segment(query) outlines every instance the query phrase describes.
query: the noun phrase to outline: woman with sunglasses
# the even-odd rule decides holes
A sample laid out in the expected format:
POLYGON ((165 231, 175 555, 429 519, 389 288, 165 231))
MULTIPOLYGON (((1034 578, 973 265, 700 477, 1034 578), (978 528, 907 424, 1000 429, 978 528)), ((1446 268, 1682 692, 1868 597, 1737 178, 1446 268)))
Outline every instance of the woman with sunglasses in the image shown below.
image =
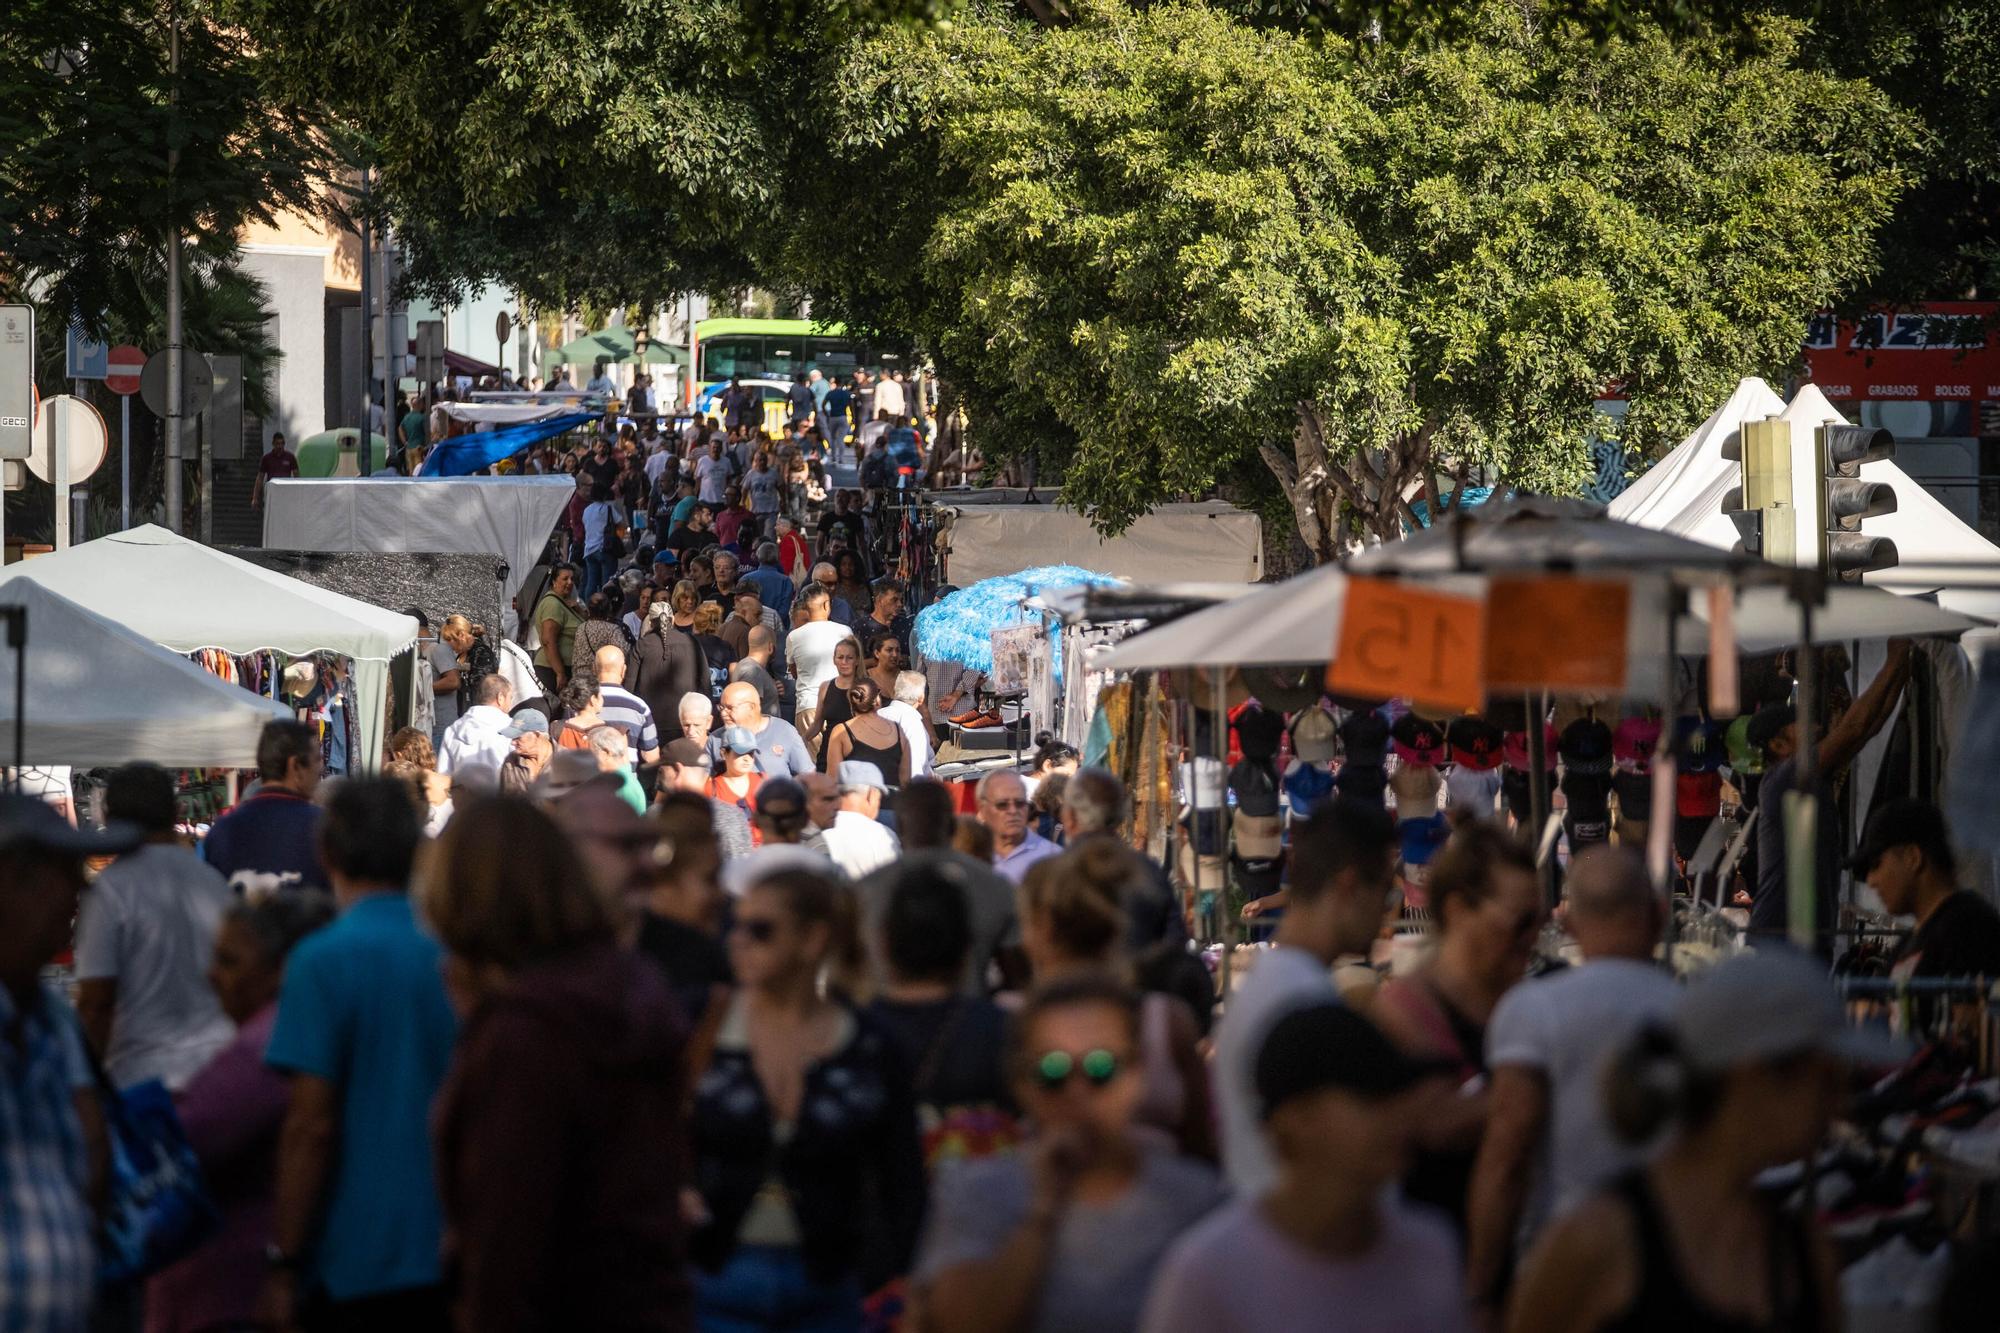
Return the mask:
POLYGON ((1524 976, 1545 916, 1537 867, 1529 849, 1496 823, 1481 820, 1458 829, 1430 865, 1433 953, 1414 973, 1384 983, 1370 1012, 1383 1029, 1413 1055, 1443 1062, 1456 1075, 1430 1098, 1405 1188, 1408 1198, 1446 1211, 1463 1236, 1470 1176, 1489 1108, 1484 1031, 1501 997, 1524 976))
POLYGON ((1222 1199, 1221 1184, 1208 1164, 1161 1150, 1133 1125, 1146 1088, 1139 1065, 1140 1009, 1137 997, 1109 974, 1090 970, 1066 976, 1030 993, 1011 1028, 1009 1066, 1019 1104, 1035 1128, 1027 1146, 1016 1154, 973 1162, 943 1175, 913 1286, 919 1327, 961 1333, 1010 1333, 1081 1329, 1110 1333, 1136 1328, 1159 1259, 1175 1238, 1222 1199))
MULTIPOLYGON (((719 738, 720 758, 718 770, 707 780, 705 794, 713 800, 741 810, 747 820, 753 812, 757 793, 765 778, 758 770, 758 755, 755 736, 745 727, 730 726, 723 729, 719 738)), ((761 836, 755 836, 756 845, 761 845, 761 836)))
MULTIPOLYGON (((1018 894, 1022 942, 1037 985, 1076 975, 1127 971, 1128 920, 1123 904, 1148 872, 1135 854, 1107 835, 1082 837, 1074 848, 1030 865, 1018 894)), ((1149 990, 1140 1001, 1136 1074, 1141 1094, 1133 1116, 1142 1131, 1183 1154, 1214 1162, 1217 1154, 1206 1067, 1198 1053, 1198 1026, 1186 1003, 1171 995, 1149 990)))
POLYGON ((736 908, 727 950, 738 988, 713 1003, 689 1050, 698 1075, 691 1117, 703 1218, 690 1243, 697 1267, 696 1327, 721 1333, 769 1329, 800 1333, 840 1333, 860 1329, 862 1296, 905 1271, 921 1221, 925 1185, 915 1106, 903 1064, 887 1033, 820 988, 823 969, 860 966, 850 899, 832 879, 807 868, 771 871, 752 883, 736 908))

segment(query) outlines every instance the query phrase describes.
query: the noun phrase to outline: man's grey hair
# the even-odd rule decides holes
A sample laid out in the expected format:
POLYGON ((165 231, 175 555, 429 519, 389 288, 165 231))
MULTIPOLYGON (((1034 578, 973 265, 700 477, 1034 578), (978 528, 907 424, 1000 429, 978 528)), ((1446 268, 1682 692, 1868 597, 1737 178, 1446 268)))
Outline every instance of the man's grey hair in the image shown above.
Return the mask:
POLYGON ((819 578, 822 570, 837 576, 837 572, 833 564, 828 561, 818 561, 813 566, 810 572, 810 577, 816 582, 819 578))
POLYGON ((690 713, 699 717, 713 717, 714 706, 706 694, 690 691, 682 695, 677 707, 677 717, 687 717, 690 713))
POLYGON ((981 776, 975 788, 976 799, 982 801, 987 799, 990 786, 996 781, 1003 778, 1011 778, 1022 783, 1024 790, 1026 785, 1019 773, 1009 768, 996 768, 987 772, 981 776))
POLYGON ((894 684, 894 699, 914 707, 921 707, 927 690, 927 680, 921 672, 913 671, 902 671, 897 674, 894 684))
POLYGON ((775 542, 765 541, 759 544, 756 549, 756 558, 760 566, 775 566, 779 559, 779 548, 775 542))
POLYGON ((726 550, 717 550, 712 557, 713 563, 718 567, 726 561, 732 570, 740 570, 741 564, 736 555, 726 550))
POLYGON ((1081 832, 1113 832, 1124 820, 1127 794, 1124 782, 1105 769, 1093 767, 1081 769, 1070 777, 1063 791, 1062 805, 1073 814, 1081 832))
POLYGON ((621 761, 627 757, 628 749, 626 734, 619 728, 608 724, 601 724, 588 730, 585 737, 594 750, 608 757, 621 761))

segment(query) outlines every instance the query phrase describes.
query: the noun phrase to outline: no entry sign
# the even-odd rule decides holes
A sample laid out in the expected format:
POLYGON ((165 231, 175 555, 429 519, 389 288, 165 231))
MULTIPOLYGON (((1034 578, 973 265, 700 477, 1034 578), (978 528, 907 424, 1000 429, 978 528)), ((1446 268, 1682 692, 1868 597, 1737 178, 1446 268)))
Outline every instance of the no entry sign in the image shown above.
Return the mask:
POLYGON ((122 396, 138 392, 141 386, 141 375, 146 359, 144 352, 138 347, 128 344, 121 344, 110 349, 107 362, 108 373, 105 378, 106 387, 113 392, 122 396))

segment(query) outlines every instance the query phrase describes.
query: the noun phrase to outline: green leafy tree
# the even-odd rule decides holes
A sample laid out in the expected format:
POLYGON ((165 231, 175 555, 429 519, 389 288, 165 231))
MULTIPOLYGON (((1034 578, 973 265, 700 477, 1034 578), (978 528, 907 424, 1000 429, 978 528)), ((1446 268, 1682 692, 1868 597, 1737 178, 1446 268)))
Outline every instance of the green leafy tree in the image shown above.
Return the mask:
MULTIPOLYGON (((979 17, 941 33, 876 35, 853 45, 831 84, 841 163, 924 164, 930 189, 885 231, 867 205, 815 199, 815 231, 781 241, 780 254, 830 310, 912 329, 974 400, 1039 406, 1059 423, 1035 448, 1063 473, 1066 495, 1112 529, 1175 495, 1267 477, 1287 494, 1308 546, 1323 559, 1358 530, 1388 535, 1410 521, 1410 497, 1458 475, 1559 493, 1585 479, 1593 399, 1614 383, 1632 400, 1624 437, 1642 450, 1670 438, 1746 371, 1781 372, 1796 353, 1803 314, 1869 274, 1877 226, 1898 192, 1908 125, 1868 85, 1800 68, 1797 25, 1765 23, 1748 57, 1735 38, 1643 32, 1602 41, 1534 4, 1481 7, 1471 40, 1348 52, 1190 3, 1139 9, 1089 0, 1056 27, 979 17), (901 274, 871 260, 883 251, 920 257, 901 274)), ((978 418, 980 448, 1004 453, 978 418)))

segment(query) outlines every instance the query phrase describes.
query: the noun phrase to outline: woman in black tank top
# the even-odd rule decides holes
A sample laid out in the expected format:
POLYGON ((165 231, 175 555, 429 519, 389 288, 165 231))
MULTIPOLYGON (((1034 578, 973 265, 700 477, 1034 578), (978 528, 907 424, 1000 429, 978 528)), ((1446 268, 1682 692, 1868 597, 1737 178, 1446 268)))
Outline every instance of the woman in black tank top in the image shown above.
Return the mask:
POLYGON ((909 782, 910 756, 901 729, 893 722, 879 716, 881 693, 875 683, 864 676, 845 693, 854 716, 832 730, 826 746, 827 772, 836 774, 840 764, 850 760, 875 764, 890 787, 901 787, 909 782))
POLYGON ((1756 1189, 1758 1175, 1817 1151, 1844 1090, 1849 1057, 1864 1056, 1862 1034, 1849 1030, 1823 966, 1808 957, 1774 948, 1717 965, 1691 982, 1667 1027, 1645 1030, 1605 1071, 1606 1111, 1610 1127, 1630 1144, 1644 1144, 1672 1130, 1650 1165, 1620 1177, 1546 1229, 1528 1252, 1504 1327, 1519 1333, 1816 1333, 1836 1327, 1835 1265, 1813 1218, 1776 1204, 1756 1189))

